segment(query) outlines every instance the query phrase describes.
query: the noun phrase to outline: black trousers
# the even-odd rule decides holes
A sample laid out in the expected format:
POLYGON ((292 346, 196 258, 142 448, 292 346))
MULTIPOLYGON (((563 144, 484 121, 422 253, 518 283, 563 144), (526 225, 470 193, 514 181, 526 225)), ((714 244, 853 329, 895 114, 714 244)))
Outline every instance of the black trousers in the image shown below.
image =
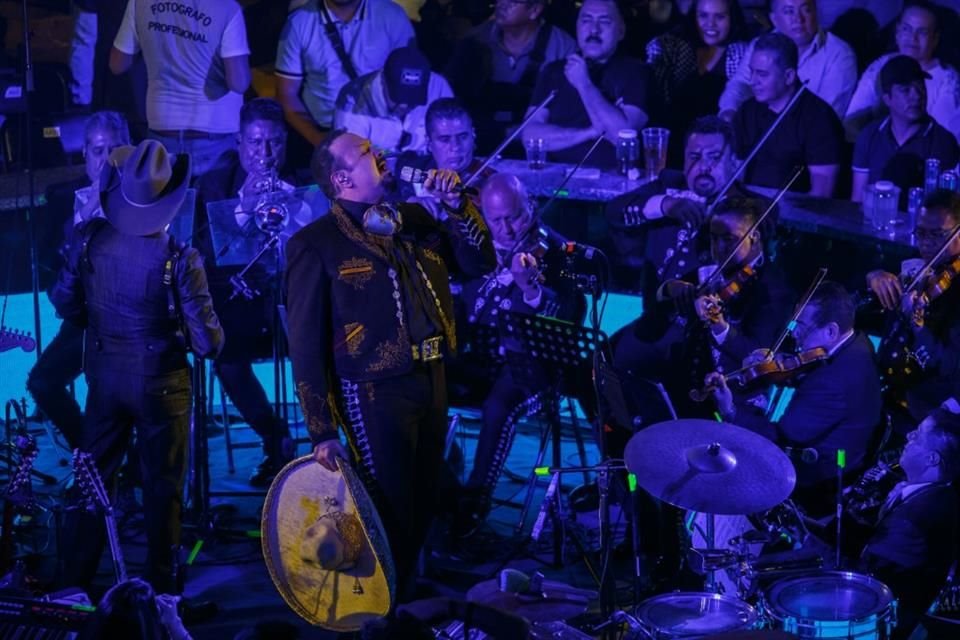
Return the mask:
POLYGON ((52 422, 64 436, 72 449, 79 445, 83 418, 80 407, 67 388, 82 372, 84 330, 72 323, 64 321, 55 337, 42 353, 39 360, 30 372, 27 381, 27 387, 38 407, 52 422))
POLYGON ((415 583, 417 559, 437 510, 447 424, 447 397, 443 362, 419 363, 409 374, 378 381, 358 382, 342 379, 340 402, 356 467, 375 504, 386 531, 397 572, 397 601, 402 602, 412 599, 415 583))
MULTIPOLYGON (((189 368, 162 375, 146 376, 115 372, 87 372, 88 394, 85 422, 78 447, 92 455, 108 489, 120 465, 135 427, 137 432, 136 448, 143 485, 143 502, 147 543, 147 579, 158 592, 175 593, 176 584, 173 568, 174 549, 180 542, 182 499, 192 398, 189 368)), ((105 527, 101 516, 74 508, 68 511, 65 522, 64 574, 61 581, 67 586, 88 586, 94 578, 106 540, 105 527)))
POLYGON ((259 380, 255 375, 251 360, 234 360, 225 362, 215 361, 213 366, 224 390, 243 418, 263 441, 264 453, 269 456, 279 456, 282 438, 289 436, 289 429, 286 423, 274 414, 273 408, 259 380))

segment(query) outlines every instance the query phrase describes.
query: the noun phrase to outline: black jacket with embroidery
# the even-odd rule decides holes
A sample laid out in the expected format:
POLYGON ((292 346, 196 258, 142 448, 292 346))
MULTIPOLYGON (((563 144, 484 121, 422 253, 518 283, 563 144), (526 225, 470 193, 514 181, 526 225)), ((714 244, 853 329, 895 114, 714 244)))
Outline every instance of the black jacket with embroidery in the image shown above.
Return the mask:
MULTIPOLYGON (((393 272, 382 245, 336 203, 329 214, 298 231, 287 244, 287 325, 293 373, 308 429, 314 444, 337 436, 338 419, 332 402, 336 379, 345 378, 355 381, 379 380, 408 373, 414 365, 401 280, 393 272)), ((422 206, 401 202, 402 229, 396 237, 410 248, 435 295, 448 352, 456 349, 453 303, 448 280, 448 268, 457 267, 469 277, 478 276, 492 269, 496 258, 486 225, 471 203, 442 223, 435 220, 422 206)))

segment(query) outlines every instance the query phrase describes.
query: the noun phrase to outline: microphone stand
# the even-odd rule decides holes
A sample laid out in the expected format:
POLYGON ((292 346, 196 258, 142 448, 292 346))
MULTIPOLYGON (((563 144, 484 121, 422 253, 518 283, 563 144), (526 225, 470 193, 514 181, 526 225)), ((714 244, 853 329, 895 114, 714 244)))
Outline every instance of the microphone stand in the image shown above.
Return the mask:
POLYGON ((32 128, 33 124, 32 107, 32 95, 35 89, 31 51, 28 5, 27 0, 22 0, 23 39, 24 55, 24 73, 25 93, 24 97, 25 113, 25 130, 26 172, 28 180, 28 201, 26 211, 28 230, 28 238, 31 267, 31 287, 34 317, 34 329, 36 337, 36 358, 38 362, 43 348, 41 333, 39 270, 36 219, 34 212, 35 198, 35 185, 33 169, 33 145, 32 128))
POLYGON ((556 96, 556 90, 552 90, 542 102, 538 105, 529 113, 515 130, 509 134, 501 144, 492 152, 488 156, 476 171, 465 180, 463 184, 463 188, 469 187, 500 154, 520 133, 539 111, 545 108, 556 96))

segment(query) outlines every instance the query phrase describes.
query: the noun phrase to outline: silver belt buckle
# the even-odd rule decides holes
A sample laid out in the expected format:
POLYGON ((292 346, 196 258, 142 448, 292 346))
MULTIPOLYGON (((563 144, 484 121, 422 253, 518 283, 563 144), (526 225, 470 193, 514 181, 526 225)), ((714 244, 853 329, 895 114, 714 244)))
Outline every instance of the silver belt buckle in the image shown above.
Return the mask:
POLYGON ((442 355, 441 342, 442 344, 442 336, 435 336, 426 339, 422 342, 418 350, 415 346, 414 353, 414 358, 424 362, 428 362, 441 359, 442 355))

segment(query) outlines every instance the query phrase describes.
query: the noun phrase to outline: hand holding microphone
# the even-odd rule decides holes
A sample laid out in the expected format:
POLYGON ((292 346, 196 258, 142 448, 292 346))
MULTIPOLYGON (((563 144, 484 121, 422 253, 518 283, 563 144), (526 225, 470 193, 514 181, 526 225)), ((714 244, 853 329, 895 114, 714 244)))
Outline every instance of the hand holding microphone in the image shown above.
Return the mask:
POLYGON ((459 209, 461 205, 463 189, 459 176, 456 172, 448 169, 432 169, 427 171, 423 183, 423 187, 427 194, 441 201, 452 209, 459 209))

